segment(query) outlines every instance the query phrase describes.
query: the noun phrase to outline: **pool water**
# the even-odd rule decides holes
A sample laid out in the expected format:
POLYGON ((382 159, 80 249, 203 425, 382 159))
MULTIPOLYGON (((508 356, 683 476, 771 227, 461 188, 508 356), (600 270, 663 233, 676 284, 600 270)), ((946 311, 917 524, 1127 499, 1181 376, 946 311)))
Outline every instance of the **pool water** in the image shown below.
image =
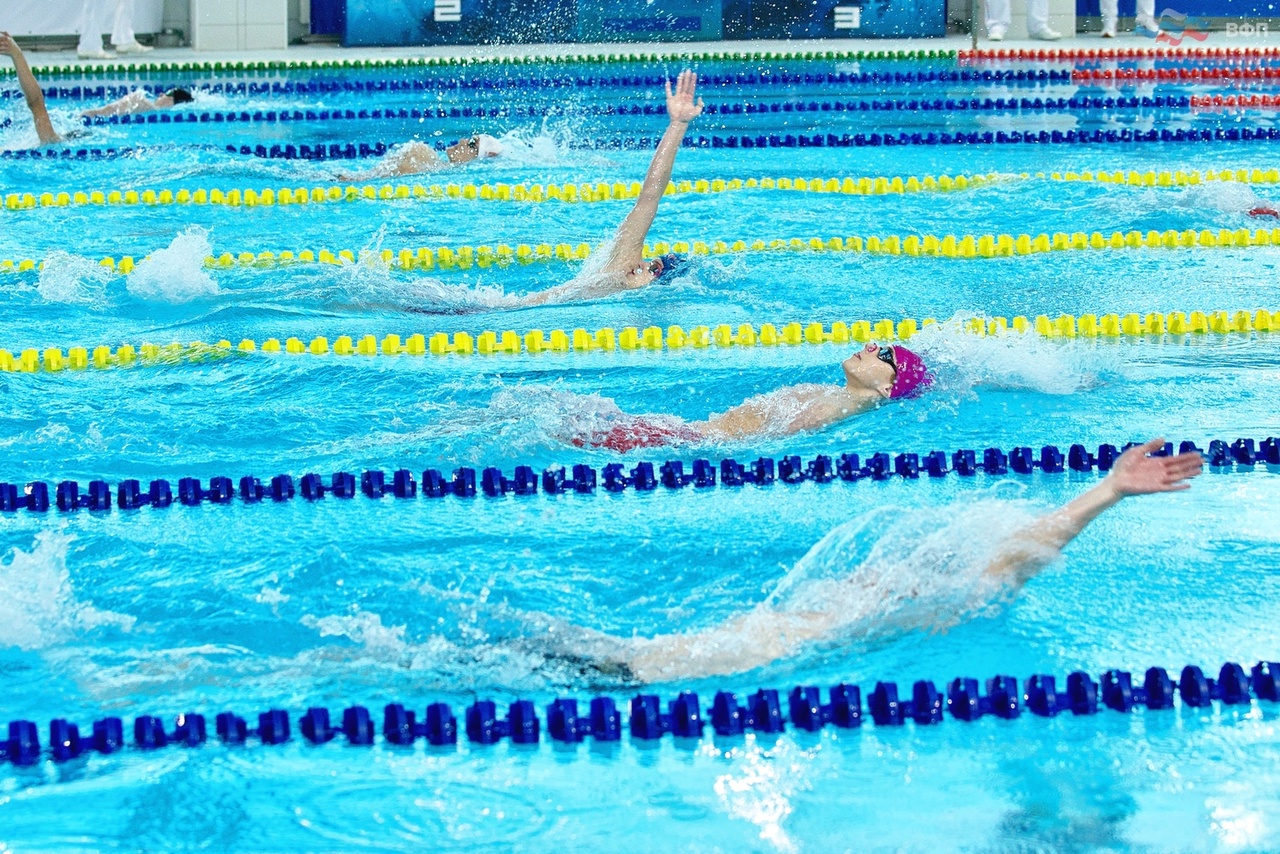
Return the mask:
MULTIPOLYGON (((430 196, 422 198, 240 207, 74 205, 0 211, 0 258, 44 261, 44 269, 0 273, 0 345, 8 350, 425 333, 937 319, 911 341, 934 368, 930 391, 816 433, 618 453, 571 444, 573 434, 627 412, 700 419, 783 384, 838 381, 848 345, 378 358, 245 353, 101 370, 0 374, 7 483, 198 477, 500 467, 734 459, 1129 442, 1159 435, 1198 443, 1279 434, 1280 337, 1266 332, 1068 339, 967 333, 971 317, 1277 309, 1275 247, 1083 250, 980 259, 779 251, 697 255, 669 281, 594 302, 517 309, 513 297, 571 279, 581 260, 405 272, 377 261, 382 248, 605 243, 630 202, 518 202, 430 196), (356 263, 208 267, 209 255, 349 248, 356 263), (128 255, 142 263, 123 276, 96 263, 128 255)), ((975 575, 999 538, 1096 482, 1097 474, 1038 474, 465 499, 364 499, 6 515, 0 530, 0 664, 3 719, 91 721, 99 717, 343 707, 530 700, 610 694, 623 706, 637 688, 587 676, 552 653, 580 627, 626 637, 708 629, 765 601, 806 603, 836 579, 881 579, 837 604, 856 614, 835 636, 763 668, 651 686, 661 696, 811 685, 933 679, 1131 669, 1275 660, 1280 479, 1265 464, 1210 470, 1187 493, 1128 501, 1096 522, 1025 590, 972 599, 975 575)), ((1268 850, 1278 837, 1277 706, 1251 705, 914 726, 600 744, 431 748, 289 744, 123 753, 0 769, 0 850, 211 850, 620 849, 656 841, 678 850, 1268 850)), ((1280 196, 1275 184, 1214 180, 1164 187, 1055 179, 1084 171, 1219 173, 1272 169, 1271 142, 684 149, 674 179, 999 176, 967 190, 863 196, 750 188, 665 198, 649 239, 668 243, 884 236, 1269 229, 1245 212, 1280 196)), ((490 89, 258 94, 206 90, 217 83, 374 80, 361 70, 152 76, 194 86, 197 112, 498 106, 510 113, 482 118, 91 125, 73 147, 132 150, 100 160, 0 159, 2 193, 329 187, 348 166, 229 154, 226 146, 450 140, 480 130, 503 138, 510 155, 450 173, 381 183, 557 184, 640 180, 651 153, 608 143, 660 134, 661 116, 607 114, 607 107, 661 105, 659 87, 616 84, 617 64, 467 68, 490 89), (529 81, 567 75, 606 84, 554 88, 529 81)), ((1274 114, 1136 107, 1062 110, 775 112, 701 116, 692 134, 1167 128, 1270 127, 1274 114)), ((1047 81, 916 83, 757 82, 703 86, 709 105, 954 98, 1178 97, 1240 92, 1239 84, 1142 83, 1109 90, 1047 81)), ((958 61, 700 61, 704 76, 951 71, 958 61)), ((0 105, 0 146, 31 143, 21 101, 0 105)), ((379 71, 387 79, 448 81, 455 69, 379 71)), ((635 62, 626 73, 656 77, 678 66, 635 62)), ((75 127, 76 101, 58 98, 59 126, 75 127)))

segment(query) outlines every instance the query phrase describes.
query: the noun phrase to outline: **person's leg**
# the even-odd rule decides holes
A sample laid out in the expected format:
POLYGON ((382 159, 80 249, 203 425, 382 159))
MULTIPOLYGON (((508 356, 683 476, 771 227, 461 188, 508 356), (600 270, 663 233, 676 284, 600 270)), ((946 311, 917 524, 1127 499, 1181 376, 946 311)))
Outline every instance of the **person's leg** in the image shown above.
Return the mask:
POLYGON ((1048 18, 1048 0, 1027 0, 1027 27, 1029 36, 1036 39, 1047 40, 1058 40, 1062 35, 1049 27, 1048 18))
POLYGON ((135 0, 116 0, 114 24, 111 38, 113 46, 121 53, 138 53, 150 51, 150 47, 141 45, 137 42, 133 27, 133 16, 135 0))
POLYGON ((107 27, 105 15, 106 4, 112 0, 84 0, 81 13, 79 32, 78 55, 93 57, 104 54, 102 37, 107 27))
POLYGON ((1136 5, 1136 14, 1135 23, 1136 27, 1144 28, 1153 33, 1158 32, 1159 26, 1155 16, 1155 0, 1137 0, 1136 5))
POLYGON ((988 37, 995 42, 1003 39, 1011 22, 1011 9, 1010 0, 986 0, 985 21, 988 37))
MULTIPOLYGON (((1102 37, 1107 38, 1112 38, 1116 36, 1117 31, 1118 9, 1118 0, 1100 0, 1100 9, 1102 20, 1102 37)), ((1155 0, 1148 0, 1153 4, 1155 0)))

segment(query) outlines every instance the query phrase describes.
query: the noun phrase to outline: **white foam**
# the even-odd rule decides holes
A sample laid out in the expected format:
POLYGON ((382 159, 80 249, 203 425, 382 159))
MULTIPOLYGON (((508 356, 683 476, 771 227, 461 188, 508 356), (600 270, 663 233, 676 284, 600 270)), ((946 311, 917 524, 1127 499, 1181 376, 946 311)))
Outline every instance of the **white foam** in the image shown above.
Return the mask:
POLYGON ((1250 210, 1263 204, 1264 200, 1259 197, 1250 185, 1237 182, 1210 182, 1191 186, 1175 198, 1178 207, 1200 210, 1207 209, 1243 214, 1250 210))
POLYGON ((966 332, 963 327, 971 317, 958 315, 952 320, 925 328, 909 341, 910 348, 920 353, 933 376, 934 392, 966 392, 976 386, 1033 391, 1047 394, 1064 395, 1096 388, 1105 374, 1122 372, 1123 363, 1115 349, 1088 348, 1072 340, 1053 341, 1039 336, 1008 331, 1003 334, 980 336, 966 332))
POLYGON ((37 291, 46 302, 55 303, 100 306, 106 302, 106 283, 115 275, 112 271, 87 258, 60 250, 52 250, 46 257, 38 278, 37 291))
POLYGON ((219 291, 217 284, 205 268, 205 259, 213 253, 206 229, 196 226, 190 226, 175 237, 168 247, 153 252, 139 263, 127 277, 127 290, 136 298, 156 302, 183 303, 204 297, 216 295, 219 291))
POLYGON ((396 275, 380 255, 381 244, 385 233, 385 226, 362 248, 354 261, 344 261, 336 268, 326 268, 324 284, 316 296, 328 303, 397 310, 411 310, 442 314, 466 313, 493 308, 512 307, 517 301, 517 297, 506 294, 501 286, 448 284, 435 278, 417 275, 409 277, 396 275))
MULTIPOLYGON (((817 613, 830 615, 829 637, 869 636, 912 630, 941 630, 979 613, 990 613, 1010 587, 985 573, 1001 546, 1035 519, 1031 503, 1021 499, 1022 486, 1006 482, 993 488, 982 498, 935 508, 878 508, 831 530, 785 575, 766 602, 777 613, 817 613)), ((1057 555, 1048 549, 1042 559, 1047 563, 1057 555)))
POLYGON ((30 552, 14 548, 0 571, 0 646, 32 650, 44 649, 71 640, 80 634, 104 627, 114 627, 128 632, 136 622, 133 616, 98 609, 77 597, 67 566, 68 549, 74 537, 59 531, 43 531, 37 534, 30 552))

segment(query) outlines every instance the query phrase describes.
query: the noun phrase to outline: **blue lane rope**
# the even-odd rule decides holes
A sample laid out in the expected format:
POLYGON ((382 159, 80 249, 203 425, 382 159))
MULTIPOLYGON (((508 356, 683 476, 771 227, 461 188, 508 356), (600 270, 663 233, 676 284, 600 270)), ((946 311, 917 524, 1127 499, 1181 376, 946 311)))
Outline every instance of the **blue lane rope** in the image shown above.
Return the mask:
MULTIPOLYGON (((652 104, 615 104, 566 107, 558 104, 524 106, 349 109, 246 110, 217 112, 167 111, 82 118, 85 125, 214 123, 289 123, 355 120, 404 120, 466 118, 536 118, 554 115, 631 116, 665 115, 665 107, 652 104)), ((1190 96, 1125 97, 948 98, 882 99, 836 101, 794 100, 760 103, 712 104, 705 108, 705 114, 727 116, 815 112, 855 113, 866 112, 1030 112, 1048 114, 1070 111, 1089 111, 1127 109, 1191 109, 1190 96)))
MULTIPOLYGON (((771 134, 687 137, 682 144, 684 148, 741 149, 885 147, 913 145, 937 146, 1047 144, 1087 145, 1092 144, 1191 143, 1212 141, 1245 142, 1280 140, 1280 127, 1235 127, 1198 129, 1122 130, 1011 132, 922 132, 891 134, 870 133, 844 134, 771 134)), ((346 160, 382 156, 396 143, 379 142, 373 143, 288 144, 225 146, 226 152, 269 159, 302 160, 346 160)), ((0 150, 0 160, 95 160, 112 159, 144 150, 141 146, 118 148, 64 148, 0 150)), ((658 136, 575 139, 570 148, 590 150, 652 150, 657 144, 658 136)))
MULTIPOLYGON (((175 88, 194 88, 204 93, 251 97, 260 96, 355 93, 364 94, 447 91, 536 90, 660 87, 668 78, 661 75, 621 75, 599 76, 569 75, 465 78, 454 70, 450 75, 437 78, 385 79, 356 79, 273 82, 202 83, 196 77, 179 82, 147 83, 145 89, 158 95, 175 88)), ((927 84, 972 82, 993 83, 1072 83, 1072 70, 985 69, 981 70, 895 71, 848 72, 764 73, 751 72, 699 74, 699 82, 706 87, 734 86, 927 84)), ((103 100, 121 97, 140 87, 129 85, 50 86, 43 90, 47 100, 103 100)))
MULTIPOLYGON (((614 698, 593 697, 580 713, 577 699, 558 698, 545 709, 546 738, 557 743, 620 742, 625 730, 633 741, 648 742, 667 736, 701 739, 708 723, 717 735, 780 734, 791 728, 814 733, 829 724, 843 730, 860 728, 868 715, 877 727, 940 724, 946 711, 956 720, 972 722, 989 715, 1006 720, 1019 719, 1024 708, 1039 717, 1053 717, 1068 710, 1075 716, 1097 715, 1100 705, 1124 714, 1139 706, 1154 710, 1173 709, 1177 697, 1184 709, 1250 705, 1254 700, 1280 701, 1280 662, 1258 662, 1247 674, 1239 664, 1227 662, 1214 680, 1193 664, 1183 668, 1176 682, 1163 667, 1148 668, 1139 686, 1128 671, 1108 670, 1097 683, 1087 672, 1071 672, 1061 692, 1053 675, 1036 675, 1026 679, 1020 693, 1017 678, 1005 675, 988 678, 982 691, 976 678, 952 679, 943 695, 932 681, 916 680, 907 699, 893 682, 877 682, 864 704, 860 686, 843 683, 830 688, 825 704, 818 686, 796 686, 783 698, 776 689, 760 689, 742 705, 734 692, 718 691, 711 705, 704 709, 697 694, 686 690, 664 706, 658 695, 638 694, 630 702, 626 728, 614 698)), ((465 709, 461 731, 472 745, 492 745, 508 738, 513 744, 535 745, 541 741, 543 723, 532 700, 511 702, 503 718, 495 701, 479 700, 465 709)), ((411 748, 420 737, 435 748, 458 745, 460 725, 449 705, 439 702, 428 705, 421 720, 401 703, 384 707, 382 737, 386 744, 411 748)), ((109 717, 95 721, 83 738, 77 725, 62 717, 50 721, 48 758, 61 764, 89 753, 118 754, 128 746, 122 718, 109 717)), ((310 707, 297 724, 304 740, 314 745, 328 743, 341 734, 350 745, 373 745, 376 725, 367 707, 346 707, 337 726, 326 708, 310 707)), ((178 715, 170 729, 160 717, 145 715, 134 718, 132 747, 145 753, 166 747, 198 747, 208 740, 206 717, 200 713, 178 715)), ((258 715, 256 729, 234 712, 220 712, 215 719, 216 735, 225 746, 242 746, 254 740, 264 745, 282 745, 293 738, 289 712, 274 708, 258 715)), ((0 756, 16 766, 35 766, 45 755, 35 721, 11 720, 7 740, 0 741, 0 756)))
MULTIPOLYGON (((962 476, 1046 473, 1109 471, 1119 454, 1138 443, 1118 447, 1103 443, 1095 455, 1078 443, 1064 453, 1055 445, 1015 447, 1007 453, 998 448, 925 453, 875 453, 863 461, 857 454, 819 455, 806 462, 796 455, 758 459, 746 465, 728 457, 716 466, 706 459, 695 459, 687 472, 681 460, 668 460, 657 467, 651 462, 639 462, 630 468, 620 463, 609 463, 599 470, 584 464, 550 467, 538 474, 531 466, 517 466, 510 478, 498 467, 456 469, 450 476, 434 468, 423 471, 420 483, 408 468, 394 471, 389 482, 383 470, 365 470, 358 482, 351 472, 335 472, 327 483, 320 474, 305 474, 296 486, 292 475, 279 474, 266 483, 250 475, 239 478, 238 489, 230 477, 212 477, 206 486, 198 478, 184 477, 178 481, 176 498, 179 505, 230 504, 237 495, 246 504, 289 501, 299 494, 310 502, 330 496, 351 500, 358 492, 374 500, 389 495, 404 499, 416 498, 419 490, 428 498, 521 495, 595 493, 598 487, 610 493, 655 491, 660 485, 667 489, 756 486, 788 483, 902 479, 939 478, 951 473, 962 476)), ((1211 441, 1204 454, 1209 467, 1224 470, 1235 466, 1280 465, 1280 438, 1270 437, 1257 443, 1250 438, 1211 441)), ((85 493, 76 480, 57 482, 52 505, 64 513, 85 509, 108 512, 112 506, 112 488, 105 480, 91 480, 85 493)), ((140 481, 128 478, 117 485, 115 505, 124 510, 170 507, 176 499, 169 480, 155 479, 144 489, 140 481)), ((38 480, 22 485, 0 482, 0 512, 15 512, 21 509, 42 513, 50 510, 50 484, 38 480)), ((1177 453, 1202 452, 1192 441, 1182 441, 1177 453)), ((1160 452, 1160 456, 1174 453, 1171 441, 1160 452)))

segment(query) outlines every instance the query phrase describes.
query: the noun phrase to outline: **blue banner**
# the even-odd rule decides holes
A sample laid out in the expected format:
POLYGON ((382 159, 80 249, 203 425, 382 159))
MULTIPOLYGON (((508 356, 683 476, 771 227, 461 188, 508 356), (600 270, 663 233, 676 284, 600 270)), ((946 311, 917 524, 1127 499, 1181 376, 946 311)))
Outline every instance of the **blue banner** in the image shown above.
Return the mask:
POLYGON ((945 35, 945 0, 345 0, 344 44, 350 46, 433 45, 503 43, 712 41, 724 39, 866 38, 871 37, 940 37, 945 35))

